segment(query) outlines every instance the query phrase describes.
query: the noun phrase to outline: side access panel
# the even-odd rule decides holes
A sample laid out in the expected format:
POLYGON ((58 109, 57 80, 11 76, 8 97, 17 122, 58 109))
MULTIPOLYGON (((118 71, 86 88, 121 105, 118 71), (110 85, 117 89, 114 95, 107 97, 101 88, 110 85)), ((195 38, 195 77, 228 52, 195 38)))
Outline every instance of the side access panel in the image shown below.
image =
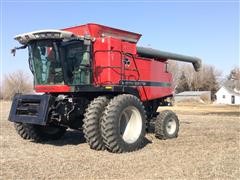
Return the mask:
POLYGON ((28 95, 16 94, 14 97, 11 108, 9 116, 9 121, 14 122, 18 122, 25 123, 42 125, 46 125, 49 107, 52 103, 53 99, 51 95, 28 95))

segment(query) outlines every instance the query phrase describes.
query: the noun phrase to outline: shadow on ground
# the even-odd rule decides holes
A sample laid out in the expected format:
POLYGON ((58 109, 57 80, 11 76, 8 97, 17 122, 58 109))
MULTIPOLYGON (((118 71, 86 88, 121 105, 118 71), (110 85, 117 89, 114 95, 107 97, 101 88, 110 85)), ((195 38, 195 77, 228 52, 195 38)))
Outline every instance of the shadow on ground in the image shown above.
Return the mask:
MULTIPOLYGON (((66 133, 61 139, 57 140, 48 141, 44 142, 44 144, 48 144, 56 146, 73 145, 77 145, 81 144, 86 143, 86 140, 85 140, 83 132, 79 131, 67 131, 66 133)), ((142 148, 146 146, 146 145, 151 143, 153 142, 146 138, 144 138, 143 143, 141 147, 142 148)))
POLYGON ((86 143, 86 141, 84 137, 83 132, 79 131, 67 131, 66 133, 61 139, 57 140, 49 141, 45 142, 45 144, 49 144, 57 146, 72 145, 78 145, 84 143, 86 143))

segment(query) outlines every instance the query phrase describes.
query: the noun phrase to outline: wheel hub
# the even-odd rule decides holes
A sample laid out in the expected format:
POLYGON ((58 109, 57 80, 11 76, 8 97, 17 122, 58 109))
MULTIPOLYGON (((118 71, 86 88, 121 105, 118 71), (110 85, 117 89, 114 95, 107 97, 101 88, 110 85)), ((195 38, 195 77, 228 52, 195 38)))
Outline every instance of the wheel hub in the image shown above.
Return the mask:
POLYGON ((170 135, 174 134, 176 130, 177 127, 176 122, 174 119, 170 119, 167 123, 166 128, 167 133, 170 135))
POLYGON ((139 111, 136 107, 132 106, 128 106, 130 107, 125 108, 122 112, 119 119, 120 131, 120 135, 121 135, 123 140, 128 143, 132 143, 136 142, 140 135, 142 130, 142 119, 141 115, 139 111))

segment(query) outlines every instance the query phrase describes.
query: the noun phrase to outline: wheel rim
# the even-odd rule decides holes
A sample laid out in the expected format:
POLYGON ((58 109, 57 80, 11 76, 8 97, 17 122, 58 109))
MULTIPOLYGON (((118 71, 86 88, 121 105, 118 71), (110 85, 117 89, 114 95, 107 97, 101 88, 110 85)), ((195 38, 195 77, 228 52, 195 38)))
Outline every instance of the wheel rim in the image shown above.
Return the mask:
POLYGON ((170 135, 174 134, 176 130, 177 127, 176 122, 174 119, 170 119, 167 123, 166 128, 167 133, 170 135))
POLYGON ((141 133, 142 129, 142 118, 141 114, 137 108, 133 106, 129 106, 123 110, 119 118, 120 135, 121 135, 123 140, 128 143, 133 143, 137 141, 141 133))

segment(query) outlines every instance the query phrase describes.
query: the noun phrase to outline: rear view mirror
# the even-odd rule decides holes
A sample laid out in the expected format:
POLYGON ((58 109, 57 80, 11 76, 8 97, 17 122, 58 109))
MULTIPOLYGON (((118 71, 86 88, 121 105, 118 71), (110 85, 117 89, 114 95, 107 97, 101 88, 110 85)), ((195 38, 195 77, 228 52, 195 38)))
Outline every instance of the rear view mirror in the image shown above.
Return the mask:
POLYGON ((12 49, 11 48, 11 53, 14 57, 16 54, 16 48, 12 49))
POLYGON ((16 50, 20 49, 24 49, 28 46, 27 45, 23 45, 25 46, 16 47, 12 49, 11 50, 11 55, 12 53, 14 57, 16 54, 16 50))

